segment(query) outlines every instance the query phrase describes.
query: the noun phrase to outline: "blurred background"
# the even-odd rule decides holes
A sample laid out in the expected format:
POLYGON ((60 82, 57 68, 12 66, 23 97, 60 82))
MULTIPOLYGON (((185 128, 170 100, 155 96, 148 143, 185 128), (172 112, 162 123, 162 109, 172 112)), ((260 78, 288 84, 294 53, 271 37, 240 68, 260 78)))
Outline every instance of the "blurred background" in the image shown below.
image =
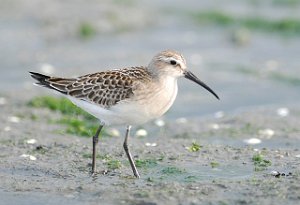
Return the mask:
POLYGON ((180 51, 186 58, 189 69, 205 82, 220 96, 221 100, 217 100, 208 92, 192 82, 183 79, 179 81, 179 93, 176 102, 165 118, 174 119, 180 117, 193 117, 209 115, 221 116, 225 113, 260 107, 272 106, 276 108, 287 108, 299 103, 300 97, 300 0, 221 0, 207 1, 191 0, 187 1, 171 0, 162 1, 130 0, 22 0, 0 0, 0 94, 25 95, 38 93, 51 94, 51 92, 34 87, 27 71, 36 71, 51 75, 64 76, 78 76, 87 73, 128 66, 147 65, 155 54, 162 50, 173 49, 180 51))

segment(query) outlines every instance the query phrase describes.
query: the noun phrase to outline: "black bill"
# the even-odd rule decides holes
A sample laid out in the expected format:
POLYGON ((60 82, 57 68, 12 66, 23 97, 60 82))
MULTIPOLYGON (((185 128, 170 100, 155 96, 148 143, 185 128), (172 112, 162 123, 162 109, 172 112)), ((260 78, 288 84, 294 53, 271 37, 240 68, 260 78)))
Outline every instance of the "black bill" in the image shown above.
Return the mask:
POLYGON ((211 93, 218 99, 219 99, 218 95, 209 87, 203 82, 195 76, 192 72, 188 71, 185 71, 184 76, 186 78, 200 85, 210 92, 211 93))

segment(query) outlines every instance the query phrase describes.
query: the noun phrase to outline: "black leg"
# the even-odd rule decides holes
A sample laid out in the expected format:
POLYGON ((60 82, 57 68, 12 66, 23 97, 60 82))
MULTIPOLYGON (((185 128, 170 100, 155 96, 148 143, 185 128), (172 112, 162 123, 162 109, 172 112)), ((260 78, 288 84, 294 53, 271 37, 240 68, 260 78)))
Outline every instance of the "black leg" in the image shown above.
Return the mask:
POLYGON ((99 136, 100 133, 104 125, 101 124, 98 128, 96 133, 93 137, 93 147, 92 162, 92 174, 96 173, 95 172, 96 162, 96 145, 98 144, 99 136))
POLYGON ((123 145, 125 151, 131 166, 133 173, 136 178, 140 178, 140 176, 138 172, 134 162, 132 158, 131 154, 129 150, 127 142, 128 140, 129 134, 131 127, 132 126, 127 126, 127 128, 125 138, 123 145))

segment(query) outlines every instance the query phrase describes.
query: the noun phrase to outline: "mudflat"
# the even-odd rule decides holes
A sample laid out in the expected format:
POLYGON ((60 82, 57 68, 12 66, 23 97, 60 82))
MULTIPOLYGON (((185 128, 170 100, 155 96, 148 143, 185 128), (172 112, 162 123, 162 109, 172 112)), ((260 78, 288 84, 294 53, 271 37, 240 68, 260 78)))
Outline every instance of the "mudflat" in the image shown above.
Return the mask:
POLYGON ((133 155, 141 175, 140 179, 133 178, 130 166, 123 150, 122 145, 125 128, 119 127, 107 129, 106 134, 101 137, 97 162, 97 173, 94 177, 90 175, 91 165, 92 138, 73 135, 66 132, 67 125, 56 123, 64 116, 58 111, 54 111, 47 108, 39 108, 28 105, 28 100, 22 100, 21 93, 17 99, 7 96, 5 100, 6 104, 1 105, 1 133, 0 204, 78 204, 261 204, 297 204, 300 196, 299 173, 299 160, 300 156, 299 143, 300 134, 298 125, 300 116, 300 107, 290 107, 290 114, 284 117, 277 114, 276 108, 265 108, 261 107, 250 110, 227 114, 222 117, 207 116, 200 118, 182 118, 175 120, 166 120, 162 122, 151 122, 143 127, 133 129, 130 145, 133 155), (139 134, 146 131, 147 137, 139 134))

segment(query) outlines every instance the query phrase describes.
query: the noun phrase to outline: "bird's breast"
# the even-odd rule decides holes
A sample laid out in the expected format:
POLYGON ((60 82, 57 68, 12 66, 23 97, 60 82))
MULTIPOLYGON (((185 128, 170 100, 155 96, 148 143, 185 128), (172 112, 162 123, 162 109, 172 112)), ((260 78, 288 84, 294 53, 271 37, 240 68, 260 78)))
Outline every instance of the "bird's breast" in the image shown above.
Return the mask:
MULTIPOLYGON (((176 97, 178 89, 177 86, 177 80, 171 77, 166 79, 162 82, 149 82, 144 84, 140 84, 134 91, 133 96, 129 99, 120 102, 115 106, 113 106, 110 110, 118 116, 118 121, 126 123, 132 125, 142 124, 148 121, 152 120, 161 116, 170 108, 174 101, 176 97)), ((115 123, 114 120, 110 123, 115 124, 121 124, 120 122, 115 123)))
POLYGON ((140 95, 141 96, 137 98, 139 103, 142 107, 143 112, 151 118, 151 119, 159 117, 165 113, 171 107, 174 102, 177 95, 178 88, 177 85, 177 79, 172 77, 167 77, 162 80, 162 81, 149 84, 148 87, 146 86, 142 89, 138 91, 137 91, 136 95, 140 95))

